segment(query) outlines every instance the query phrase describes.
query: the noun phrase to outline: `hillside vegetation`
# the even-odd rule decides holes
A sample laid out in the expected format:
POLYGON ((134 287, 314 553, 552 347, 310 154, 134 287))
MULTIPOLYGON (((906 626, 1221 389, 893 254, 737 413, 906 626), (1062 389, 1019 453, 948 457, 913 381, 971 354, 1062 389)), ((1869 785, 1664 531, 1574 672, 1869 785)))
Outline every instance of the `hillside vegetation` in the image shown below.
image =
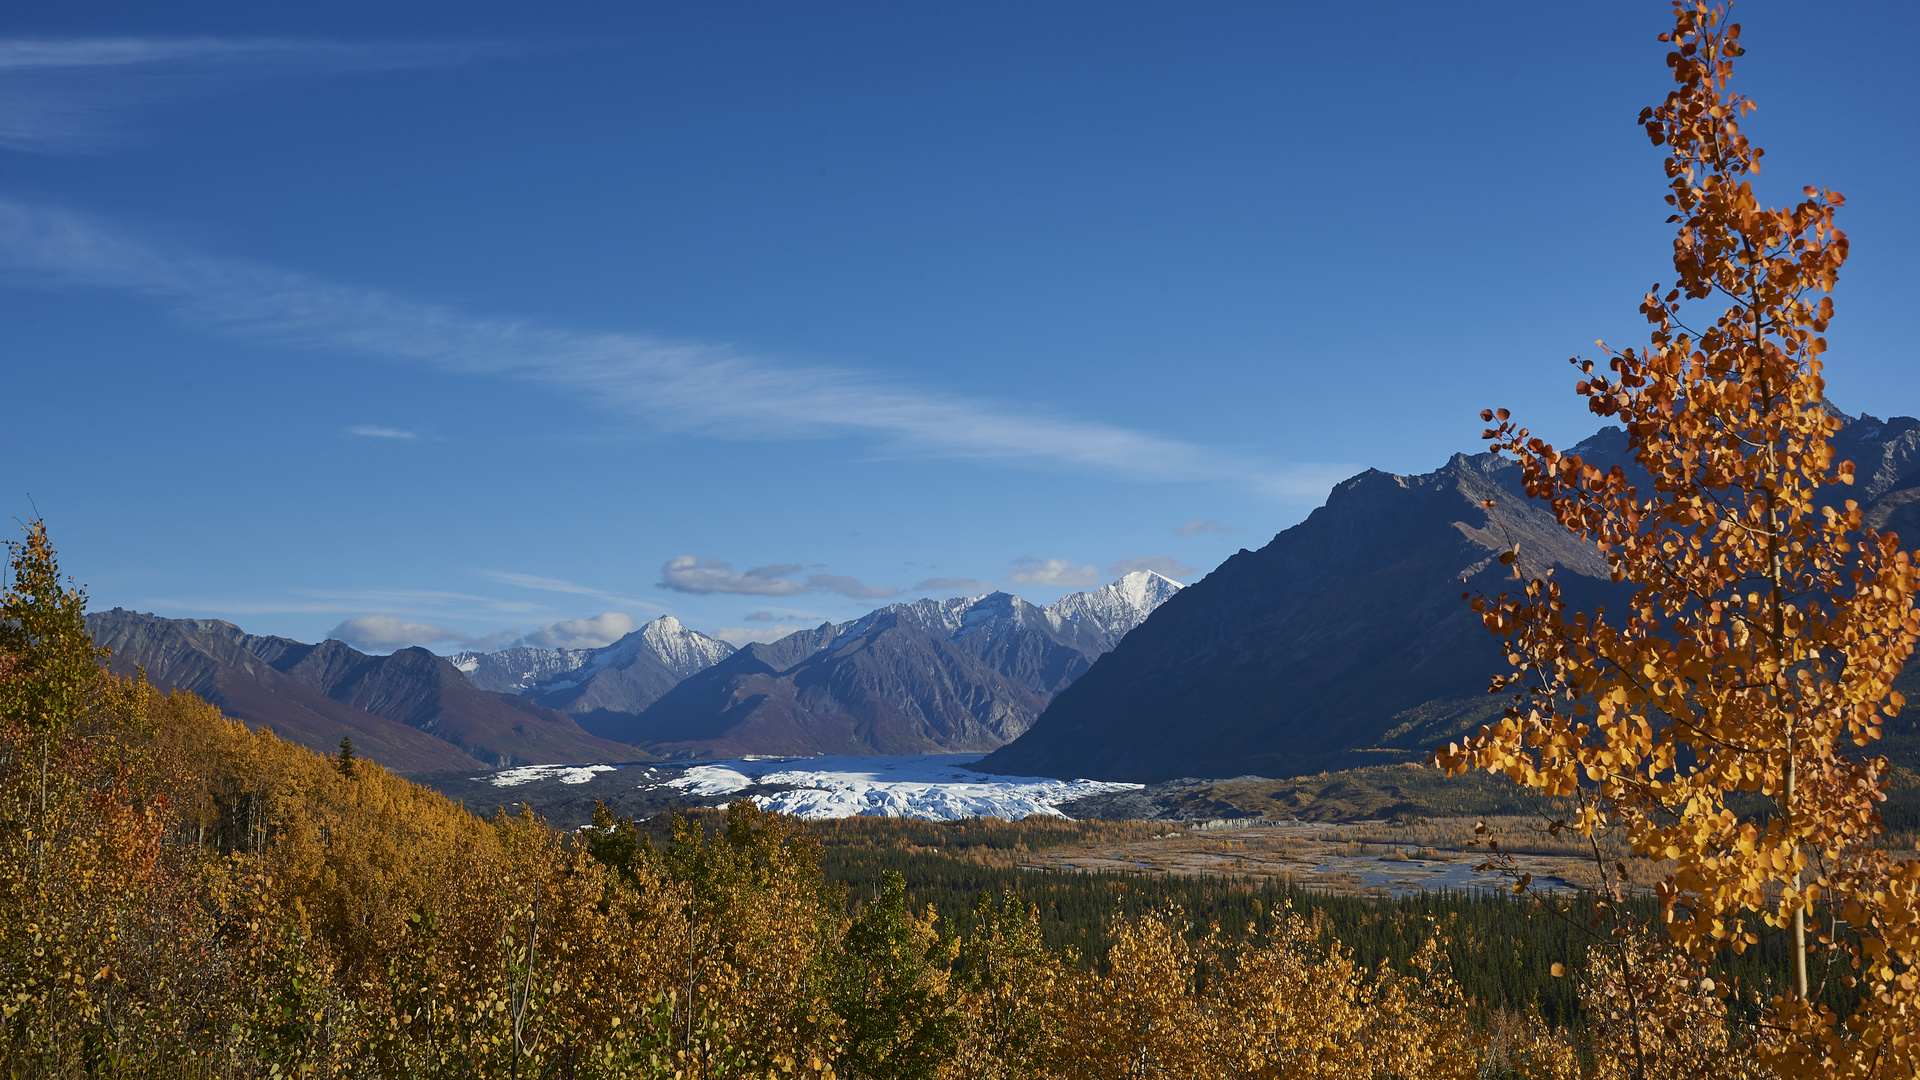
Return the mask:
POLYGON ((910 908, 902 875, 870 861, 852 891, 824 876, 822 839, 792 822, 737 803, 713 829, 678 818, 658 840, 608 815, 576 840, 526 815, 487 819, 349 753, 326 757, 230 719, 197 698, 108 673, 83 624, 84 597, 63 585, 39 524, 15 551, 0 699, 0 1058, 12 1076, 324 1076, 889 1077, 1187 1075, 1471 1076, 1492 1067, 1543 1076, 1573 1075, 1574 1048, 1531 1013, 1474 1014, 1452 972, 1441 925, 1416 916, 1401 962, 1370 970, 1334 939, 1328 914, 1275 895, 1208 911, 1202 897, 1166 893, 1103 924, 1101 963, 1082 965, 1075 950, 1048 948, 1041 910, 1012 890, 974 897, 964 920, 910 908), (1196 925, 1179 904, 1241 923, 1196 925))

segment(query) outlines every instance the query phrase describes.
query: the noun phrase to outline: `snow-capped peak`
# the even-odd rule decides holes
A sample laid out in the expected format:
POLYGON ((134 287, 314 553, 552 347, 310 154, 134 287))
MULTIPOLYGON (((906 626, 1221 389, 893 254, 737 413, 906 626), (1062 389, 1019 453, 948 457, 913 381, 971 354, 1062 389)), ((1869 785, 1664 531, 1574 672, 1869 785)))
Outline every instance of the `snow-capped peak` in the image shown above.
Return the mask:
POLYGON ((735 652, 731 645, 688 628, 671 615, 661 617, 646 624, 637 633, 660 662, 683 677, 715 664, 735 652))
POLYGON ((731 645, 687 628, 672 616, 661 616, 603 648, 574 650, 516 647, 486 654, 465 651, 448 659, 481 688, 512 693, 548 693, 574 686, 602 669, 628 667, 643 651, 683 678, 722 660, 734 651, 731 645))
POLYGON ((835 627, 835 643, 860 636, 882 615, 895 614, 930 634, 953 641, 981 632, 993 636, 1023 628, 1031 621, 1044 622, 1057 631, 1074 623, 1115 643, 1183 585, 1152 571, 1134 571, 1099 589, 1070 595, 1043 609, 1004 592, 942 600, 925 599, 882 607, 850 622, 835 627))
POLYGON ((1058 623, 1091 621, 1117 638, 1141 623, 1158 607, 1183 587, 1180 583, 1152 571, 1141 570, 1128 573, 1116 581, 1091 592, 1070 594, 1043 610, 1058 623))

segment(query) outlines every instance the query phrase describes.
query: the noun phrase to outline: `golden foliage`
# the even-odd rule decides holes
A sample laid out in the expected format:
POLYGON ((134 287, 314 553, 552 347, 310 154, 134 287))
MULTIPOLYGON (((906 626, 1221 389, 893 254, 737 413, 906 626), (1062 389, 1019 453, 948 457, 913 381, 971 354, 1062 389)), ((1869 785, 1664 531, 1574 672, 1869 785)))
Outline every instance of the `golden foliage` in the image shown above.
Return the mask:
MULTIPOLYGON (((1609 353, 1611 377, 1580 361, 1577 389, 1596 415, 1620 418, 1647 489, 1618 467, 1603 470, 1532 437, 1501 409, 1483 412, 1492 446, 1519 459, 1528 496, 1548 501, 1563 527, 1598 544, 1631 598, 1620 611, 1569 612, 1549 575, 1534 577, 1519 594, 1473 600, 1489 630, 1507 640, 1512 671, 1493 684, 1522 690, 1504 719, 1435 756, 1450 771, 1485 768, 1580 806, 1555 826, 1588 838, 1623 835, 1637 853, 1671 866, 1657 887, 1673 946, 1697 961, 1759 941, 1748 915, 1789 934, 1793 993, 1772 1001, 1754 1035, 1769 1065, 1787 1076, 1911 1076, 1920 989, 1909 970, 1920 954, 1920 863, 1893 863, 1877 839, 1886 761, 1856 754, 1904 704, 1892 685, 1920 635, 1913 599, 1920 575, 1893 535, 1875 533, 1840 491, 1853 482, 1854 464, 1837 460, 1828 438, 1841 426, 1824 405, 1822 363, 1833 288, 1849 245, 1834 223, 1842 196, 1812 187, 1790 208, 1763 207, 1751 184, 1761 156, 1739 127, 1754 104, 1727 88, 1741 29, 1704 4, 1676 3, 1668 59, 1676 89, 1640 118, 1655 145, 1666 145, 1676 284, 1647 293, 1640 309, 1653 329, 1648 347, 1609 353), (1827 978, 1866 986, 1860 1010, 1845 1018, 1816 1002, 1827 978), (1714 297, 1727 307, 1698 331, 1683 321, 1682 303, 1714 297), (1775 806, 1762 820, 1728 805, 1737 792, 1761 795, 1775 806)), ((1629 969, 1638 951, 1606 942, 1619 992, 1637 1003, 1636 1075, 1656 1075, 1648 1033, 1672 1027, 1720 1030, 1707 998, 1650 993, 1629 969)), ((1525 555, 1515 547, 1500 557, 1520 574, 1525 555)))
POLYGON ((1178 910, 1151 914, 1118 927, 1106 975, 1072 973, 1059 1000, 1063 1015, 1050 1075, 1070 1078, 1215 1076, 1263 1080, 1326 1078, 1478 1078, 1497 1066, 1516 1076, 1556 1078, 1577 1076, 1573 1050, 1529 1017, 1496 1032, 1472 1025, 1465 1001, 1447 968, 1437 933, 1413 959, 1409 974, 1362 970, 1324 925, 1287 910, 1266 942, 1235 946, 1213 926, 1192 939, 1178 910))
MULTIPOLYGON (((1214 928, 1195 934, 1176 910, 1120 925, 1107 971, 1090 972, 1041 945, 1037 913, 1010 897, 982 897, 968 935, 943 934, 931 912, 908 912, 897 876, 850 918, 844 898, 821 884, 818 843, 789 820, 740 802, 714 831, 682 818, 658 850, 606 815, 579 837, 562 836, 526 814, 484 819, 365 760, 352 768, 238 723, 186 693, 168 694, 97 671, 81 716, 65 716, 51 746, 44 801, 34 733, 9 715, 0 750, 0 1062, 11 1075, 259 1077, 730 1077, 1467 1076, 1499 1063, 1516 1075, 1563 1077, 1572 1051, 1533 1021, 1477 1030, 1432 941, 1407 975, 1359 970, 1323 924, 1287 914, 1269 941, 1235 945, 1214 928)), ((0 679, 32 678, 33 664, 0 657, 0 679)))

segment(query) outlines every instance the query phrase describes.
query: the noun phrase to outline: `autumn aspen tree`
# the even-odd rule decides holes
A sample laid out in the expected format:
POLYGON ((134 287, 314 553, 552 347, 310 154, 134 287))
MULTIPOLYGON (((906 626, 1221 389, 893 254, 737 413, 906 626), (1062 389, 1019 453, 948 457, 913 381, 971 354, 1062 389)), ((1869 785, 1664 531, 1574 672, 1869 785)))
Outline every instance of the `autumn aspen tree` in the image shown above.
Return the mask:
MULTIPOLYGON (((1494 690, 1519 691, 1503 719, 1434 755, 1451 772, 1483 767, 1581 807, 1554 828, 1625 836, 1637 854, 1672 865, 1656 888, 1672 947, 1700 961, 1757 944, 1761 932, 1788 936, 1787 992, 1773 998, 1755 1029, 1755 1053, 1787 1076, 1913 1076, 1920 1023, 1920 862, 1895 862, 1877 841, 1888 766, 1870 748, 1904 703, 1891 686, 1920 635, 1914 604, 1916 569, 1896 537, 1869 529, 1846 492, 1854 471, 1828 444, 1842 422, 1825 403, 1822 354, 1847 237, 1834 226, 1841 195, 1811 186, 1794 206, 1765 208, 1751 186, 1762 156, 1741 127, 1756 105, 1728 88, 1741 32, 1720 7, 1680 2, 1665 40, 1675 89, 1639 118, 1654 145, 1665 147, 1676 281, 1648 291, 1639 307, 1652 329, 1647 346, 1606 352, 1607 373, 1580 359, 1577 388, 1593 413, 1622 423, 1638 471, 1599 468, 1532 436, 1502 409, 1482 413, 1491 447, 1518 460, 1528 496, 1549 502, 1560 524, 1602 549, 1625 603, 1585 614, 1568 611, 1550 576, 1473 603, 1490 631, 1505 640, 1511 671, 1494 679, 1494 690), (1856 1011, 1841 1017, 1820 1002, 1831 981, 1864 988, 1856 1011), (1770 811, 1740 814, 1759 795, 1770 811)), ((1649 1015, 1641 1029, 1686 1022, 1684 1017, 1649 1015)))

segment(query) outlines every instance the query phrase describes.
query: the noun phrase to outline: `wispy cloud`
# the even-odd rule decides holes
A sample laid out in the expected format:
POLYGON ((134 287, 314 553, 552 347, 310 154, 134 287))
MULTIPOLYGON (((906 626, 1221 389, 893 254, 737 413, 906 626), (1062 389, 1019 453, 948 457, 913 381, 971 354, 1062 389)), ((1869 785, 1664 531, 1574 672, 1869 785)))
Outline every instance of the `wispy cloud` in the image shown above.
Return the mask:
POLYGON ((390 653, 399 649, 422 645, 453 643, 464 645, 472 639, 463 633, 433 624, 412 622, 384 614, 367 614, 346 619, 334 627, 327 635, 364 652, 375 653, 390 653))
POLYGON ((797 595, 808 591, 805 584, 787 577, 801 569, 800 564, 772 564, 735 572, 731 563, 716 557, 677 556, 663 565, 658 587, 684 593, 697 594, 725 593, 738 595, 781 596, 797 595))
POLYGON ((1098 568, 1092 565, 1074 563, 1064 559, 1038 559, 1031 557, 1021 557, 1013 561, 1005 580, 1015 584, 1048 587, 1073 587, 1099 584, 1102 579, 1098 568))
POLYGON ((663 565, 658 587, 683 593, 770 596, 790 596, 818 592, 833 593, 855 599, 884 599, 897 596, 901 590, 886 586, 868 585, 851 576, 815 573, 799 580, 792 577, 802 569, 801 564, 772 564, 735 572, 731 563, 716 557, 677 556, 663 565))
POLYGON ((899 595, 901 590, 891 587, 865 584, 850 576, 827 574, 811 574, 807 580, 808 590, 833 593, 853 599, 885 599, 899 595))
MULTIPOLYGON (((1191 519, 1185 523, 1175 526, 1173 530, 1179 537, 1184 539, 1203 533, 1216 533, 1221 534, 1242 533, 1247 531, 1243 526, 1224 524, 1215 519, 1191 519)), ((1338 479, 1329 480, 1329 486, 1338 479)))
POLYGON ((746 628, 734 627, 722 627, 708 634, 738 648, 754 642, 765 643, 776 641, 795 632, 813 627, 797 624, 774 624, 776 625, 746 628))
POLYGON ((531 615, 552 614, 551 609, 540 604, 458 592, 381 588, 341 589, 294 588, 278 596, 215 596, 153 597, 141 601, 161 611, 224 616, 267 614, 354 614, 377 608, 392 616, 416 619, 487 621, 531 615))
POLYGON ((0 148, 37 153, 85 153, 106 150, 130 140, 134 129, 128 121, 149 107, 172 100, 240 89, 266 80, 305 75, 419 68, 459 63, 507 51, 501 45, 465 43, 364 43, 279 39, 121 37, 68 39, 0 39, 0 148))
POLYGON ((404 440, 415 440, 419 438, 416 432, 373 425, 355 425, 344 429, 347 434, 360 437, 381 439, 404 440))
POLYGON ((945 596, 960 595, 978 595, 995 591, 994 583, 968 577, 938 577, 924 580, 915 584, 912 588, 916 591, 941 594, 945 596))
POLYGON ((346 350, 463 375, 527 382, 669 431, 742 441, 867 436, 898 452, 1088 470, 1140 481, 1226 481, 1288 499, 1320 498, 1350 466, 1279 466, 1116 425, 1068 417, 1024 405, 952 394, 849 369, 779 363, 725 346, 667 341, 639 335, 550 328, 519 320, 478 316, 235 260, 161 248, 72 212, 0 199, 0 272, 20 286, 111 288, 149 297, 225 334, 285 347, 346 350))
POLYGON ((482 569, 474 572, 479 576, 493 582, 531 590, 584 596, 628 607, 636 606, 656 610, 666 609, 655 601, 626 596, 596 587, 560 579, 516 572, 482 569))
POLYGON ((610 644, 639 628, 641 622, 626 612, 605 612, 595 616, 562 620, 547 624, 526 635, 524 639, 527 644, 543 648, 570 649, 596 648, 610 644))
POLYGON ((1149 571, 1174 580, 1184 579, 1196 573, 1197 569, 1170 556, 1154 555, 1119 560, 1109 566, 1107 572, 1110 577, 1118 578, 1135 571, 1149 571))

